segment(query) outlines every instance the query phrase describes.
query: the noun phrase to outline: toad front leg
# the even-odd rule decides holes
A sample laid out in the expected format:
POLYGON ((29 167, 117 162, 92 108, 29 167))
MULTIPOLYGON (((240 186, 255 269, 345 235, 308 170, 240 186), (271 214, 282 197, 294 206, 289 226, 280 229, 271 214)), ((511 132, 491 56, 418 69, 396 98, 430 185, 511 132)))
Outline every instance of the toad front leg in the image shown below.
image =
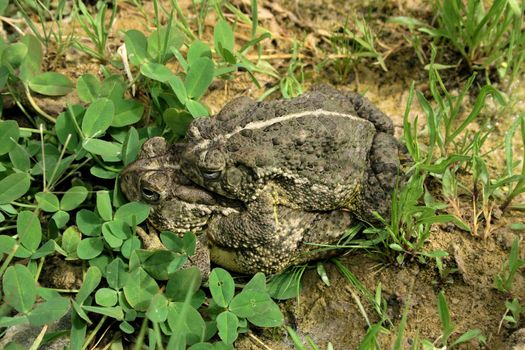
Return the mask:
POLYGON ((251 274, 261 271, 265 273, 274 273, 287 266, 302 238, 303 228, 291 224, 282 210, 291 210, 277 204, 271 192, 263 192, 255 201, 248 203, 246 209, 238 213, 215 217, 209 222, 207 232, 210 243, 210 254, 212 261, 231 270, 251 274))

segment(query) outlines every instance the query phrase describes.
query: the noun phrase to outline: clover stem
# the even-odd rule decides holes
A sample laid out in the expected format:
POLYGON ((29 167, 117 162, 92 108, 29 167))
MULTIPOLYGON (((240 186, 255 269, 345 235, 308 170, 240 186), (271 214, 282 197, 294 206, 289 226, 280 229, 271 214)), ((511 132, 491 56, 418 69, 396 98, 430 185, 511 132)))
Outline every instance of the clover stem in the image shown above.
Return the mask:
POLYGON ((48 114, 39 107, 36 103, 32 97, 28 87, 27 85, 23 85, 25 86, 25 90, 26 96, 31 105, 35 111, 54 124, 56 124, 56 118, 55 118, 48 114))

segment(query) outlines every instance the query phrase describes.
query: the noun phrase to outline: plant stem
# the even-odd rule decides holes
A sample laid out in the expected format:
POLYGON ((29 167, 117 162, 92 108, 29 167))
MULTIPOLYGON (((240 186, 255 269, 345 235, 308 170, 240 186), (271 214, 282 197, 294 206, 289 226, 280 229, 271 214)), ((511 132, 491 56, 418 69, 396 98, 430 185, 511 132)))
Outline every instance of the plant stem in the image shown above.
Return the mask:
POLYGON ((25 86, 25 90, 26 96, 31 105, 35 110, 35 111, 54 124, 56 124, 56 118, 55 118, 48 114, 39 107, 36 103, 32 97, 28 87, 27 85, 23 85, 25 86))
POLYGON ((4 262, 0 268, 0 278, 2 278, 5 271, 9 265, 15 254, 19 246, 18 244, 15 244, 11 250, 9 254, 4 262))
POLYGON ((52 136, 57 135, 53 132, 48 130, 42 130, 42 131, 38 129, 32 128, 20 127, 19 129, 20 131, 24 131, 32 133, 41 133, 41 132, 45 134, 54 135, 52 136))
POLYGON ((12 230, 10 229, 14 229, 18 226, 14 225, 10 225, 12 226, 8 226, 0 227, 0 232, 5 231, 12 230))
POLYGON ((11 204, 19 207, 28 208, 34 209, 38 207, 37 205, 27 204, 14 201, 12 201, 11 204))
POLYGON ((107 318, 109 316, 104 315, 100 320, 93 331, 92 331, 86 339, 83 346, 82 346, 81 350, 86 350, 87 348, 98 332, 107 318))

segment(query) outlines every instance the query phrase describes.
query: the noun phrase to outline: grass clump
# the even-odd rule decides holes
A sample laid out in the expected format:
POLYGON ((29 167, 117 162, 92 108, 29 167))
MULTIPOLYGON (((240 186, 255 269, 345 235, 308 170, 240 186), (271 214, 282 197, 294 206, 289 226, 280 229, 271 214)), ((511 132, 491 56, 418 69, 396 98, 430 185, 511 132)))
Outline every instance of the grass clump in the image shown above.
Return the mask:
POLYGON ((415 26, 421 32, 428 34, 435 44, 441 47, 443 42, 450 45, 459 53, 471 72, 478 70, 483 71, 489 82, 493 68, 497 71, 499 78, 507 78, 506 84, 507 90, 523 71, 523 63, 525 59, 525 35, 522 29, 525 6, 523 2, 511 0, 496 0, 489 3, 477 0, 434 0, 433 5, 433 12, 437 21, 431 26, 416 19, 407 17, 397 17, 392 19, 393 22, 401 24, 409 28, 411 35, 407 38, 414 48, 421 62, 423 56, 421 50, 421 41, 414 31, 415 26))
POLYGON ((103 1, 98 1, 95 10, 95 15, 91 14, 87 7, 82 1, 79 0, 75 2, 75 9, 76 19, 83 31, 89 39, 90 44, 86 44, 81 40, 77 38, 75 42, 75 47, 95 58, 103 62, 107 61, 107 44, 111 29, 115 21, 117 10, 117 5, 116 1, 109 2, 103 1), (106 14, 110 7, 110 16, 108 21, 106 18, 106 14))
POLYGON ((377 48, 377 39, 375 34, 366 18, 355 18, 352 20, 347 20, 343 26, 333 33, 331 33, 329 38, 331 47, 331 53, 327 55, 319 65, 318 70, 328 66, 333 68, 340 82, 346 82, 351 74, 355 72, 356 66, 365 59, 371 59, 385 71, 387 71, 387 69, 383 55, 377 48), (352 27, 349 26, 352 22, 352 27))

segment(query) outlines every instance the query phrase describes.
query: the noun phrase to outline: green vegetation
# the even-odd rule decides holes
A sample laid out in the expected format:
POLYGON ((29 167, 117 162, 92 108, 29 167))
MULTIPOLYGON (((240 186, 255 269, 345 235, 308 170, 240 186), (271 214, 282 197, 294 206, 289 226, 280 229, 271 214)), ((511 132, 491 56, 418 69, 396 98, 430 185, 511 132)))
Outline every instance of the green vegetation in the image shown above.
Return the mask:
POLYGON ((107 58, 107 44, 109 36, 109 30, 114 24, 117 11, 117 5, 115 0, 110 5, 106 2, 98 2, 96 8, 96 16, 92 16, 92 15, 82 1, 78 1, 75 3, 76 11, 76 18, 85 35, 89 38, 89 42, 95 47, 93 48, 85 44, 79 37, 75 42, 75 47, 95 58, 103 62, 105 62, 107 58), (106 21, 106 14, 108 7, 111 6, 111 13, 109 21, 106 21))
POLYGON ((330 38, 331 50, 331 54, 323 60, 318 69, 322 69, 326 66, 332 66, 341 81, 347 81, 351 73, 355 72, 357 64, 368 58, 373 59, 384 71, 388 71, 382 54, 376 49, 376 36, 365 19, 361 18, 354 18, 345 23, 337 32, 331 34, 330 38), (354 24, 354 29, 349 28, 350 23, 354 24))
MULTIPOLYGON (((334 81, 345 82, 365 63, 386 74, 389 63, 382 36, 369 17, 353 17, 339 27, 319 34, 319 57, 311 57, 312 48, 306 40, 292 38, 279 67, 279 54, 262 52, 270 39, 286 41, 260 25, 258 2, 254 0, 239 9, 227 1, 193 1, 187 10, 174 0, 167 5, 156 0, 150 5, 138 0, 126 2, 142 15, 146 30, 113 30, 123 3, 102 1, 91 7, 80 1, 15 1, 12 5, 0 0, 0 13, 11 30, 0 41, 0 91, 3 95, 0 124, 0 276, 1 280, 0 333, 7 327, 25 324, 41 328, 71 312, 70 349, 87 349, 104 337, 108 323, 122 335, 111 340, 117 347, 133 341, 136 349, 232 349, 237 338, 254 327, 281 327, 298 349, 319 349, 312 338, 287 324, 275 300, 295 298, 301 303, 302 276, 311 266, 297 266, 267 280, 260 272, 250 279, 234 276, 219 267, 212 270, 207 283, 198 269, 184 265, 195 252, 196 237, 190 233, 180 237, 168 231, 159 235, 167 250, 152 251, 144 249, 136 231, 145 224, 150 208, 142 203, 126 203, 118 184, 118 173, 136 158, 142 143, 150 137, 161 135, 172 141, 183 137, 192 119, 210 116, 210 109, 202 99, 217 84, 226 90, 243 78, 261 90, 261 99, 280 93, 287 99, 301 94, 312 80, 326 80, 325 69, 335 73, 334 81), (46 288, 43 278, 52 256, 79 267, 82 283, 80 287, 46 288), (75 80, 58 71, 74 47, 86 61, 96 61, 97 71, 75 73, 75 80), (62 98, 63 110, 54 114, 44 107, 43 97, 62 98), (64 18, 71 18, 78 27, 68 28, 64 18)), ((458 269, 443 266, 450 254, 444 250, 430 250, 427 245, 435 228, 453 223, 452 233, 490 240, 497 210, 504 214, 523 205, 519 203, 525 191, 525 113, 514 113, 515 101, 510 88, 523 72, 525 57, 525 35, 522 29, 525 1, 495 0, 487 7, 482 1, 436 0, 433 6, 434 25, 410 17, 392 17, 387 21, 408 27, 405 37, 420 65, 428 71, 428 81, 411 83, 403 121, 402 139, 410 159, 405 175, 392 194, 392 215, 374 226, 359 224, 349 229, 338 245, 318 248, 362 251, 379 258, 384 266, 402 267, 415 263, 435 267, 441 282, 458 269), (461 76, 457 87, 447 81, 448 72, 461 66, 456 58, 446 62, 446 53, 451 47, 469 67, 468 76, 461 76), (494 152, 504 153, 504 168, 490 166, 494 152), (488 113, 500 120, 503 137, 498 135, 488 113), (505 81, 499 85, 491 84, 493 70, 505 81), (416 100, 422 113, 413 118, 416 100), (494 106, 490 112, 485 108, 490 101, 494 106), (480 84, 479 73, 487 78, 480 84)), ((412 305, 406 299, 400 323, 389 315, 380 282, 373 294, 338 258, 332 261, 348 283, 351 295, 368 327, 359 349, 379 349, 379 338, 386 334, 395 336, 394 349, 402 349, 412 305)), ((519 254, 519 239, 513 241, 508 260, 494 278, 494 286, 507 297, 501 323, 515 329, 523 324, 523 301, 512 293, 515 279, 525 263, 519 254)), ((413 339, 413 349, 453 348, 468 341, 486 342, 480 330, 474 329, 458 335, 442 290, 437 296, 437 312, 442 325, 441 336, 434 341, 413 339)), ((329 287, 332 283, 323 263, 314 265, 321 281, 329 287)), ((33 343, 35 349, 54 337, 41 335, 33 343)), ((523 231, 523 224, 514 223, 512 228, 523 231)))
POLYGON ((525 58, 525 35, 522 29, 525 5, 522 1, 508 0, 495 0, 489 5, 482 1, 474 0, 463 1, 459 0, 435 0, 433 6, 437 21, 433 27, 417 19, 406 17, 393 17, 392 22, 406 26, 411 34, 405 38, 415 49, 420 61, 424 61, 424 53, 421 48, 421 40, 414 32, 414 27, 429 35, 433 42, 440 46, 447 44, 452 46, 471 70, 483 70, 489 82, 490 80, 490 70, 495 69, 498 73, 500 78, 508 78, 505 85, 508 89, 523 70, 523 62, 525 58))
POLYGON ((500 273, 494 277, 494 282, 495 286, 499 291, 508 293, 512 293, 512 285, 516 274, 521 267, 525 265, 525 259, 520 259, 519 250, 519 246, 520 240, 516 237, 513 241, 508 261, 505 264, 502 269, 501 273, 500 273))

